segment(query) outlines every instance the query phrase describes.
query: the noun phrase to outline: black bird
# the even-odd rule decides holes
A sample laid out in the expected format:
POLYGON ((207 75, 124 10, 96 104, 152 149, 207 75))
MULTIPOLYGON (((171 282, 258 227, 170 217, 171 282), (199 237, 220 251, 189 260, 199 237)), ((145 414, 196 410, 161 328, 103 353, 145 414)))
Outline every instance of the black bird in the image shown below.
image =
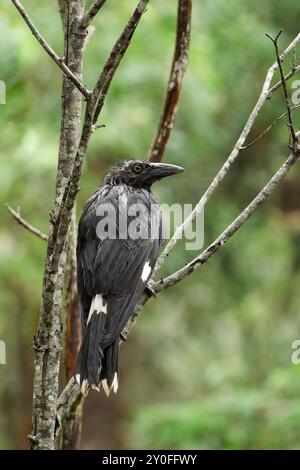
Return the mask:
POLYGON ((76 380, 79 384, 83 394, 87 395, 90 386, 99 390, 101 383, 106 394, 112 389, 116 392, 118 387, 118 352, 122 331, 132 314, 145 288, 153 270, 157 258, 159 247, 163 240, 163 226, 161 213, 158 205, 151 192, 151 185, 160 179, 184 171, 180 166, 135 160, 120 162, 107 173, 102 184, 87 202, 83 210, 79 224, 77 248, 77 268, 78 290, 80 301, 83 338, 76 365, 76 380))

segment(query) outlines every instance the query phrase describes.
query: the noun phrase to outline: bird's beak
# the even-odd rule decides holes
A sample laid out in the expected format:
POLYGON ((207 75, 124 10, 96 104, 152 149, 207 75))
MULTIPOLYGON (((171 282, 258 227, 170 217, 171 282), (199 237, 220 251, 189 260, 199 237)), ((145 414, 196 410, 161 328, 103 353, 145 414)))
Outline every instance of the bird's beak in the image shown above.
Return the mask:
POLYGON ((155 178, 153 179, 158 179, 176 174, 184 171, 184 168, 181 167, 176 165, 160 163, 151 163, 150 166, 150 171, 151 177, 155 178))

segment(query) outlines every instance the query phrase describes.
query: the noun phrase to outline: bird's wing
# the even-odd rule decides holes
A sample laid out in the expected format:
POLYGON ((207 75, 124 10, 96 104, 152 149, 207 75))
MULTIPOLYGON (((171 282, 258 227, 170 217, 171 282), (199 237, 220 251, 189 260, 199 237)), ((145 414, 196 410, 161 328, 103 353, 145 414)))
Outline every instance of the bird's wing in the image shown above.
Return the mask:
POLYGON ((116 186, 107 191, 102 190, 88 202, 80 221, 78 240, 78 288, 84 316, 84 323, 86 323, 90 303, 93 297, 98 294, 107 296, 107 317, 105 329, 106 344, 121 331, 130 317, 142 293, 154 267, 161 239, 161 216, 158 206, 154 207, 155 200, 147 191, 133 191, 124 186, 116 186), (159 236, 149 237, 141 239, 119 238, 121 230, 120 221, 123 215, 127 221, 127 226, 134 221, 134 217, 125 217, 129 208, 136 204, 141 204, 145 207, 138 218, 141 231, 149 224, 149 211, 152 203, 152 223, 159 228, 159 236), (98 222, 104 222, 104 217, 98 216, 99 210, 109 202, 115 209, 115 216, 116 239, 105 238, 104 225, 98 222))

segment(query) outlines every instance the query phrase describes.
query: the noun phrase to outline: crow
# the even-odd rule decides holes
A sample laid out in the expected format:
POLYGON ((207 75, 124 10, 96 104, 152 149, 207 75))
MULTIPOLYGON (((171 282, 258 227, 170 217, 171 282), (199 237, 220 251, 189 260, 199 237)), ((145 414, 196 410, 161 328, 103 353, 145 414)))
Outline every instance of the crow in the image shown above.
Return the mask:
POLYGON ((101 384, 107 397, 112 389, 116 394, 118 387, 118 356, 120 340, 125 340, 122 331, 133 314, 151 276, 158 254, 159 248, 164 239, 162 214, 151 190, 152 184, 160 179, 184 171, 180 166, 136 160, 119 162, 111 168, 104 178, 103 182, 85 205, 79 222, 77 248, 77 282, 81 313, 82 341, 76 364, 75 378, 81 388, 82 394, 86 396, 91 387, 99 391, 101 384))

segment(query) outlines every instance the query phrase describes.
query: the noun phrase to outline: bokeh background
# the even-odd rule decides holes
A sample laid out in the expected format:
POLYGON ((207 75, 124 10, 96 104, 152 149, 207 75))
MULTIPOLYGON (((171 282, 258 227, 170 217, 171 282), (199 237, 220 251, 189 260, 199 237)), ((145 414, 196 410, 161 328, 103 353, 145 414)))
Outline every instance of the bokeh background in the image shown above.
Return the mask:
MULTIPOLYGON (((292 342, 300 337, 300 202, 299 169, 295 168, 271 199, 252 217, 221 251, 193 276, 148 303, 121 352, 119 394, 109 399, 92 391, 86 402, 81 446, 86 449, 147 448, 227 449, 300 448, 300 366, 291 364, 292 342)), ((7 365, 0 365, 0 448, 27 448, 27 435, 30 429, 33 354, 31 344, 37 325, 45 248, 45 243, 20 228, 5 210, 4 203, 21 208, 22 215, 43 231, 48 231, 48 215, 53 200, 59 132, 61 77, 58 69, 39 46, 10 2, 1 2, 0 29, 0 78, 7 84, 7 105, 0 105, 1 152, 0 193, 1 228, 0 233, 0 337, 7 345, 7 365)), ((282 28, 281 48, 285 47, 299 31, 300 3, 296 0, 196 0, 194 4, 190 61, 177 120, 165 157, 166 161, 183 165, 187 171, 182 175, 156 185, 155 193, 161 202, 196 203, 231 150, 259 93, 267 69, 274 60, 274 50, 264 32, 276 33, 282 28)), ((120 158, 144 158, 157 125, 172 57, 176 17, 176 0, 152 0, 114 81, 101 121, 107 125, 93 136, 86 160, 78 202, 79 211, 98 184, 110 164, 120 158)), ((286 122, 282 121, 254 147, 243 153, 205 210, 205 243, 212 241, 259 190, 288 154, 286 122)), ((107 54, 137 1, 110 0, 95 21, 96 31, 86 51, 85 82, 90 88, 107 54)), ((62 33, 56 0, 45 1, 23 0, 36 24, 57 51, 62 52, 62 33)), ((280 89, 267 104, 252 133, 252 139, 285 109, 280 89)), ((185 251, 182 241, 173 252, 162 271, 170 274, 197 253, 185 251)))

